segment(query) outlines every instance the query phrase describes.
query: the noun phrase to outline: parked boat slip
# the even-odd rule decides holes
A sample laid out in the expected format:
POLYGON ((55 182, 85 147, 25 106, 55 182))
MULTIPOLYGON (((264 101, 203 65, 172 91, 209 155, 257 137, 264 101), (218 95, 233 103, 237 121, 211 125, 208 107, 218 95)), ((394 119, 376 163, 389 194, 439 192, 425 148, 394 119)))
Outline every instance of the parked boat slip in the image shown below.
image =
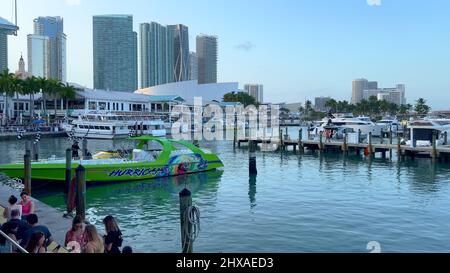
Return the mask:
MULTIPOLYGON (((136 147, 128 156, 119 158, 78 160, 72 163, 71 169, 75 170, 78 166, 83 165, 86 169, 86 182, 117 182, 122 181, 145 180, 162 177, 182 175, 192 173, 208 171, 223 167, 223 164, 217 155, 211 153, 203 150, 186 141, 176 141, 154 137, 142 136, 142 137, 129 138, 139 142, 136 147), (148 149, 153 142, 162 147, 157 149, 148 149)), ((64 181, 66 164, 64 160, 53 159, 53 160, 34 162, 32 165, 32 177, 33 181, 37 180, 50 181, 64 181)), ((0 165, 0 171, 11 177, 24 178, 23 163, 0 165)))

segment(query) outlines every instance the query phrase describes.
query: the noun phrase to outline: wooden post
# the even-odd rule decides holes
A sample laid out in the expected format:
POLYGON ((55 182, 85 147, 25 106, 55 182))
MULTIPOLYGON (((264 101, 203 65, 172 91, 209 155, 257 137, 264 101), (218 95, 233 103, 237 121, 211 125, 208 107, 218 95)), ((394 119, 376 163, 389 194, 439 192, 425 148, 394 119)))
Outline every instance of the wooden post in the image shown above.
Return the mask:
POLYGON ((358 143, 361 143, 361 131, 362 130, 358 129, 358 143))
POLYGON ((233 138, 234 136, 233 145, 233 149, 237 148, 236 147, 237 137, 237 126, 236 117, 235 119, 234 129, 234 133, 233 138))
POLYGON ((369 148, 368 146, 369 154, 370 158, 373 154, 372 139, 372 132, 369 132, 368 140, 369 144, 368 142, 369 148))
POLYGON ((70 188, 71 179, 71 168, 72 158, 71 149, 66 149, 66 163, 65 180, 65 184, 64 193, 68 193, 70 188))
POLYGON ((437 135, 436 131, 433 131, 432 142, 432 155, 431 155, 434 162, 437 156, 437 148, 436 143, 437 135))
MULTIPOLYGON (((392 145, 393 143, 393 136, 392 125, 390 126, 389 139, 389 144, 392 145)), ((389 149, 389 158, 392 159, 392 149, 389 149)))
POLYGON ((252 140, 250 140, 249 145, 249 174, 251 175, 255 175, 257 174, 256 157, 256 142, 252 140))
POLYGON ((444 146, 448 145, 448 133, 446 130, 444 133, 444 143, 443 144, 444 146))
POLYGON ((280 139, 279 141, 280 145, 279 150, 280 148, 280 152, 282 152, 284 148, 283 135, 283 130, 281 127, 279 130, 279 139, 280 139))
POLYGON ((27 140, 25 144, 25 154, 27 154, 31 155, 31 141, 29 140, 27 140))
POLYGON ((348 150, 348 144, 347 146, 348 140, 348 134, 346 133, 344 133, 344 136, 342 150, 344 155, 346 155, 348 150))
POLYGON ((193 251, 193 244, 188 236, 185 236, 185 232, 186 230, 189 234, 192 230, 192 225, 189 221, 185 215, 187 210, 191 205, 192 207, 192 197, 191 192, 187 189, 186 188, 179 193, 180 203, 180 215, 181 233, 182 253, 192 253, 193 251))
POLYGON ((400 159, 402 155, 401 145, 401 141, 400 136, 397 136, 397 151, 398 159, 400 159))
POLYGON ((31 197, 31 170, 32 172, 31 163, 31 155, 26 153, 24 156, 24 191, 27 192, 31 197))
POLYGON ((381 131, 380 140, 380 144, 383 144, 384 142, 384 130, 382 127, 381 131))
POLYGON ((82 142, 82 152, 83 158, 84 160, 87 156, 88 152, 88 142, 86 138, 84 138, 82 142))
POLYGON ((40 143, 36 142, 33 144, 34 156, 33 155, 34 159, 36 162, 39 161, 39 144, 40 143))
POLYGON ((286 125, 285 130, 285 140, 288 140, 289 139, 289 135, 288 128, 286 125))
POLYGON ((299 140, 298 142, 299 152, 303 153, 304 151, 302 138, 303 132, 302 134, 303 130, 301 127, 299 130, 299 140))
POLYGON ((76 170, 77 187, 76 196, 76 215, 81 217, 84 221, 85 220, 86 202, 86 173, 85 175, 86 169, 81 165, 80 164, 76 170))
POLYGON ((321 132, 319 135, 319 150, 322 151, 324 147, 323 146, 323 135, 321 132))

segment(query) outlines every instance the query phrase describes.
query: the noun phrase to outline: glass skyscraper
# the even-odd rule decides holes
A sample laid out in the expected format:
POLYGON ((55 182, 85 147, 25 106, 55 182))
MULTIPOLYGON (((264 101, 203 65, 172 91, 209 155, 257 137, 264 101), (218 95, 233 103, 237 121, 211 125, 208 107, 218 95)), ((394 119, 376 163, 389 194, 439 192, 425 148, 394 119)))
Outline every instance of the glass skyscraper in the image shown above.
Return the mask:
POLYGON ((8 68, 8 35, 10 35, 14 34, 14 32, 18 30, 18 27, 4 19, 0 17, 0 73, 4 71, 4 70, 8 68))
POLYGON ((171 25, 167 27, 169 30, 173 38, 173 47, 174 81, 176 82, 189 80, 189 38, 188 27, 181 24, 176 25, 171 25))
POLYGON ((204 35, 200 35, 196 37, 196 47, 198 59, 198 80, 199 84, 217 83, 217 55, 218 45, 216 36, 204 35))
POLYGON ((94 75, 94 88, 99 89, 120 91, 133 92, 138 88, 137 57, 137 33, 133 31, 133 17, 130 15, 101 15, 93 17, 93 39, 94 75))
MULTIPOLYGON (((39 17, 34 20, 34 35, 44 37, 48 37, 49 41, 49 51, 45 57, 49 58, 48 62, 49 64, 49 72, 46 77, 63 81, 66 82, 66 36, 64 33, 64 25, 63 18, 59 17, 39 17)), ((29 56, 33 53, 29 53, 28 59, 40 59, 45 56, 29 56)), ((41 44, 41 39, 28 39, 28 43, 35 41, 41 44)), ((40 54, 41 50, 35 50, 33 54, 40 54)), ((28 48, 32 48, 35 46, 29 43, 28 48)), ((34 76, 39 76, 32 71, 30 71, 34 76)), ((36 46, 41 48, 41 45, 36 46)))
POLYGON ((189 57, 189 80, 198 80, 198 57, 196 53, 194 52, 190 52, 189 57))
POLYGON ((51 60, 50 56, 51 48, 51 42, 49 37, 39 35, 31 34, 27 36, 28 48, 28 72, 32 75, 37 77, 50 78, 54 78, 51 75, 51 60))
POLYGON ((170 72, 171 67, 168 66, 168 41, 167 28, 157 23, 153 22, 151 23, 144 23, 140 25, 140 31, 141 73, 141 88, 144 88, 167 83, 172 74, 170 72))

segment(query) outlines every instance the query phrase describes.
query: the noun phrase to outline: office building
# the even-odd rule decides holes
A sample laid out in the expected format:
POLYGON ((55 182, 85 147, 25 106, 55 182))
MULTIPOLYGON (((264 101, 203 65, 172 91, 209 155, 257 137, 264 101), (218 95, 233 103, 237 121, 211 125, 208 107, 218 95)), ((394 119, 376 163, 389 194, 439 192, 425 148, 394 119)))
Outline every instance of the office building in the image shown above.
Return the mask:
POLYGON ((369 83, 367 79, 361 78, 362 79, 357 79, 353 81, 352 86, 352 97, 351 102, 352 104, 356 104, 360 102, 363 98, 363 92, 364 90, 368 90, 368 87, 369 83))
POLYGON ((194 52, 190 52, 189 57, 189 80, 198 80, 198 57, 196 53, 194 52))
POLYGON ((101 15, 93 17, 93 47, 94 89, 112 90, 130 92, 135 91, 138 87, 137 60, 137 33, 133 31, 133 17, 130 15, 101 15))
POLYGON ((6 69, 8 69, 8 35, 12 35, 15 34, 18 29, 19 28, 15 25, 4 19, 0 17, 0 73, 4 71, 6 69))
POLYGON ((189 38, 188 27, 181 24, 171 25, 167 26, 169 33, 169 40, 173 40, 173 69, 174 73, 173 77, 173 81, 177 82, 182 81, 187 81, 189 78, 189 38))
POLYGON ((257 103, 263 103, 263 85, 257 84, 247 84, 244 86, 244 90, 251 96, 255 99, 257 103))
POLYGON ((51 42, 49 36, 44 36, 32 34, 27 35, 28 60, 28 72, 37 77, 48 78, 52 78, 51 69, 51 56, 50 58, 51 50, 51 42))
POLYGON ((406 99, 405 95, 406 91, 406 88, 404 84, 399 84, 395 86, 397 87, 391 88, 380 88, 372 90, 364 90, 363 93, 363 99, 368 100, 371 98, 369 97, 376 97, 378 101, 379 100, 385 100, 391 103, 393 103, 399 105, 405 105, 406 103, 406 99))
POLYGON ((198 58, 198 78, 199 84, 213 83, 217 83, 217 62, 218 40, 216 36, 204 35, 200 35, 196 37, 196 51, 198 58))
POLYGON ((328 107, 326 105, 329 100, 331 100, 331 98, 329 97, 316 97, 315 100, 315 110, 320 112, 324 112, 328 111, 328 107))
MULTIPOLYGON (((34 20, 34 35, 41 37, 47 37, 49 42, 49 50, 45 58, 48 58, 49 67, 48 68, 49 72, 47 76, 49 78, 55 79, 66 82, 66 65, 67 67, 66 58, 66 41, 67 39, 64 33, 64 25, 63 18, 59 17, 39 17, 34 20)), ((30 56, 31 53, 29 51, 29 59, 37 58, 41 59, 45 56, 30 56)), ((41 51, 36 51, 33 53, 37 54, 41 51)), ((29 47, 33 47, 33 45, 29 45, 29 47)), ((30 71, 35 76, 34 72, 30 71)))

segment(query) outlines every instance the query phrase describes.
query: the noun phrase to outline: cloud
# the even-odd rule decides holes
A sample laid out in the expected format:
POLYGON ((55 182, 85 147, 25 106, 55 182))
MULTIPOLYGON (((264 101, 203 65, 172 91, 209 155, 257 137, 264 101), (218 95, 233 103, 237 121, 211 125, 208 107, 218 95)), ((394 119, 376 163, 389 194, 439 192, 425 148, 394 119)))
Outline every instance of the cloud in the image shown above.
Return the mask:
POLYGON ((77 6, 81 5, 81 0, 66 0, 66 4, 69 6, 77 6))
POLYGON ((244 51, 248 51, 247 52, 251 50, 254 46, 251 42, 247 41, 245 42, 235 46, 236 49, 244 51))
POLYGON ((371 6, 381 6, 382 2, 382 0, 367 0, 367 4, 371 6))

